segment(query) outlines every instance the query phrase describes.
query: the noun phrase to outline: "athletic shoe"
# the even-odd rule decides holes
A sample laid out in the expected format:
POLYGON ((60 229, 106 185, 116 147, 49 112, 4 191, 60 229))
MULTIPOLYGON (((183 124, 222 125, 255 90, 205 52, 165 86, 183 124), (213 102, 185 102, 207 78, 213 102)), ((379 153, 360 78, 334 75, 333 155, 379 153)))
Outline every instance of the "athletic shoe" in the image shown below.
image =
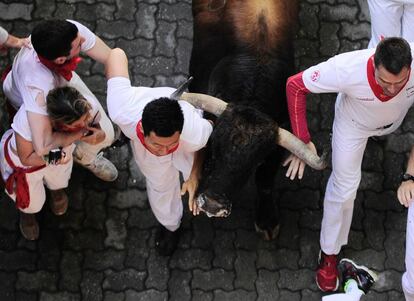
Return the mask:
POLYGON ((366 267, 361 265, 357 265, 356 263, 349 259, 344 258, 340 262, 338 266, 339 271, 342 278, 342 282, 345 290, 346 283, 350 278, 356 281, 360 290, 362 290, 366 294, 374 283, 378 280, 377 274, 366 267))
POLYGON ((339 282, 337 264, 338 262, 337 255, 327 255, 321 251, 319 252, 318 267, 316 274, 316 283, 320 290, 325 292, 329 292, 336 291, 339 286, 339 282))
POLYGON ((99 178, 104 181, 110 182, 116 180, 118 176, 118 172, 114 164, 104 157, 102 152, 98 154, 95 158, 91 163, 87 164, 81 161, 82 155, 78 152, 76 147, 73 155, 74 161, 89 170, 93 173, 99 178))

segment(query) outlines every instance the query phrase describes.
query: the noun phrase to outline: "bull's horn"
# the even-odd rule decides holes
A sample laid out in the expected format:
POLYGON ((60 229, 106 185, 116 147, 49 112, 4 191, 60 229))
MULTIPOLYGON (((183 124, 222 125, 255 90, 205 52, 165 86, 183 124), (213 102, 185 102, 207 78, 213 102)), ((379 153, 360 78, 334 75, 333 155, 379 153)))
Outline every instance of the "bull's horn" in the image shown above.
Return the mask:
POLYGON ((327 158, 327 154, 325 151, 321 157, 319 157, 311 151, 308 148, 304 142, 288 131, 282 128, 279 128, 279 141, 276 143, 288 150, 299 158, 306 162, 306 164, 313 168, 313 169, 320 170, 324 169, 327 165, 326 156, 327 158))
POLYGON ((223 113, 227 106, 227 103, 220 99, 206 94, 194 93, 184 93, 180 98, 192 104, 192 105, 205 111, 214 114, 215 116, 219 116, 223 113))

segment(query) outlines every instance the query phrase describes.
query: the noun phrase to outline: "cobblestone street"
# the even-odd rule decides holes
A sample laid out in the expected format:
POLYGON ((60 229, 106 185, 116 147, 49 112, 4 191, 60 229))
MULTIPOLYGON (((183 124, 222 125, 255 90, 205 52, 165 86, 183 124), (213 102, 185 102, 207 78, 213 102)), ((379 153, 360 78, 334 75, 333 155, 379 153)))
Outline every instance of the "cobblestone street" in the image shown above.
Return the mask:
MULTIPOLYGON (((144 178, 135 165, 129 144, 105 151, 119 170, 119 178, 113 183, 102 182, 78 165, 74 167, 68 193, 70 200, 69 209, 63 217, 54 216, 47 204, 37 216, 41 231, 39 241, 29 243, 20 234, 15 204, 2 192, 0 196, 0 300, 42 301, 103 300, 107 301, 166 300, 227 300, 320 301, 322 296, 314 281, 319 249, 319 233, 322 216, 322 202, 330 168, 321 172, 307 169, 302 182, 286 180, 282 169, 277 178, 282 219, 279 237, 273 242, 264 242, 255 231, 253 207, 248 186, 240 194, 240 200, 226 219, 207 218, 204 214, 194 217, 189 213, 186 202, 181 236, 178 250, 170 257, 159 257, 154 248, 154 238, 157 222, 150 209, 146 195, 144 178)), ((0 0, 0 25, 16 36, 27 36, 35 24, 46 18, 67 18, 79 21, 90 28, 110 46, 123 48, 128 55, 132 83, 137 86, 177 86, 187 78, 192 41, 191 0, 0 0)), ((377 271, 380 277, 370 292, 360 300, 391 301, 404 300, 401 287, 401 277, 404 270, 406 211, 398 202, 396 193, 409 151, 414 142, 414 111, 410 111, 401 128, 389 136, 369 140, 363 163, 363 177, 357 197, 349 243, 343 250, 341 256, 350 258, 377 271)), ((299 71, 341 52, 366 48, 370 35, 370 22, 366 0, 300 0, 300 22, 296 39, 296 67, 299 71)), ((328 148, 333 119, 335 95, 323 94, 308 97, 309 127, 319 149, 328 148)), ((76 71, 105 106, 106 88, 103 66, 85 58, 76 71)), ((10 64, 15 51, 0 57, 0 70, 10 64)), ((0 111, 2 133, 6 126, 6 115, 0 111)))

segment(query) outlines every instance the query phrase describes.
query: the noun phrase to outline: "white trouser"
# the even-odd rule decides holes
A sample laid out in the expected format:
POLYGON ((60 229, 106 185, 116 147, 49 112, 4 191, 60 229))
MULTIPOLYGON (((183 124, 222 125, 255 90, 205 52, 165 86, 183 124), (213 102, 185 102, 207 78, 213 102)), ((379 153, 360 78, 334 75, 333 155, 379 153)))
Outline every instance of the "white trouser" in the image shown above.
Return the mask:
POLYGON ((84 164, 88 164, 93 161, 100 150, 111 145, 114 139, 114 131, 113 126, 109 118, 105 112, 101 104, 95 96, 76 73, 77 72, 73 72, 73 76, 71 80, 68 85, 76 89, 85 97, 90 100, 93 99, 96 106, 99 110, 101 118, 99 122, 100 127, 105 133, 105 139, 101 142, 95 145, 93 145, 80 141, 76 142, 76 154, 81 155, 81 158, 79 158, 80 163, 84 164))
POLYGON ((379 43, 381 36, 388 37, 396 36, 405 38, 409 42, 414 42, 414 0, 368 0, 368 2, 371 18, 371 39, 368 48, 373 48, 379 43))
MULTIPOLYGON (((325 194, 323 215, 320 240, 321 248, 324 253, 330 255, 339 253, 343 245, 347 244, 353 214, 354 202, 359 184, 361 179, 361 165, 365 148, 369 137, 389 134, 399 127, 403 119, 397 120, 393 125, 386 129, 369 130, 360 125, 356 124, 353 120, 336 109, 333 127, 332 146, 332 172, 329 178, 325 194)), ((337 103, 342 95, 338 94, 337 103)))
MULTIPOLYGON (((59 190, 67 187, 71 175, 73 163, 72 156, 72 152, 74 148, 73 144, 63 149, 68 157, 69 158, 69 162, 65 164, 55 165, 49 165, 44 168, 34 172, 26 174, 26 177, 29 189, 30 203, 28 207, 24 209, 19 208, 22 212, 29 213, 38 213, 42 208, 46 198, 46 195, 44 185, 45 185, 51 190, 59 190)), ((13 170, 6 161, 4 151, 4 145, 5 141, 13 131, 9 129, 3 136, 0 143, 0 170, 4 181, 4 183, 13 172, 13 170)), ((8 147, 8 152, 13 163, 18 167, 26 167, 28 166, 23 166, 18 156, 14 154, 10 147, 10 142, 8 147)), ((16 197, 15 193, 10 195, 6 192, 15 202, 16 197)))
MULTIPOLYGON (((95 158, 99 151, 106 147, 110 146, 113 142, 114 138, 114 131, 113 126, 110 120, 99 101, 82 80, 76 72, 72 72, 72 79, 68 82, 62 79, 62 83, 58 86, 70 86, 76 89, 91 103, 93 107, 99 110, 101 118, 99 124, 106 136, 103 141, 95 145, 88 144, 84 142, 76 142, 77 146, 76 154, 78 154, 79 163, 83 164, 83 165, 91 163, 95 158)), ((10 103, 17 109, 22 105, 22 99, 12 90, 12 73, 10 72, 7 76, 3 85, 5 93, 10 103)))
POLYGON ((356 295, 343 293, 339 293, 337 294, 333 294, 326 296, 322 297, 322 301, 358 301, 361 299, 361 295, 356 295))
POLYGON ((147 192, 150 205, 153 212, 159 223, 169 230, 174 231, 178 229, 180 225, 183 212, 183 207, 180 190, 179 172, 182 172, 184 180, 188 179, 192 166, 194 157, 194 153, 184 152, 179 149, 171 154, 165 156, 157 157, 144 148, 140 141, 135 140, 131 140, 131 144, 135 161, 146 178, 147 192))
POLYGON ((402 285, 406 300, 407 301, 414 301, 414 241, 414 207, 413 203, 411 203, 408 210, 407 222, 406 235, 406 253, 405 257, 406 271, 403 275, 402 280, 402 285))

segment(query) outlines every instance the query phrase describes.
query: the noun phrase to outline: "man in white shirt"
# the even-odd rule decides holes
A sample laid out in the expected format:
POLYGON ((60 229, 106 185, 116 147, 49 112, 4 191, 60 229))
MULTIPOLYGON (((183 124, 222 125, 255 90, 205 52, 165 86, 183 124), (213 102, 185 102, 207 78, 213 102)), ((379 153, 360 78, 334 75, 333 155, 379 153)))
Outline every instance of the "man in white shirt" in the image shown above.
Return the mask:
MULTIPOLYGON (((321 249, 316 279, 319 288, 324 291, 335 291, 338 287, 337 257, 343 245, 347 244, 357 190, 361 179, 361 167, 364 151, 369 137, 386 135, 396 130, 400 125, 414 101, 414 77, 412 73, 412 48, 403 38, 384 38, 375 49, 367 49, 340 54, 291 77, 287 80, 287 93, 289 113, 293 132, 312 149, 317 152, 311 140, 306 121, 306 94, 311 93, 339 93, 336 102, 332 141, 332 172, 329 178, 324 199, 324 207, 320 239, 321 249)), ((407 247, 406 264, 407 272, 403 278, 403 286, 407 300, 414 301, 414 241, 411 237, 412 230, 407 230, 407 247)), ((299 178, 303 176, 304 163, 291 155, 285 163, 289 167, 286 175, 292 179, 298 174, 299 178)), ((406 170, 410 175, 414 175, 412 166, 406 170)), ((407 227, 413 227, 414 223, 409 223, 407 227)), ((409 182, 414 183, 408 178, 409 182)))
POLYGON ((108 146, 113 142, 114 136, 113 126, 99 102, 93 94, 74 71, 80 59, 78 55, 82 52, 101 63, 105 63, 111 50, 103 41, 84 26, 77 22, 68 20, 50 20, 38 24, 33 30, 31 37, 33 48, 22 48, 15 58, 13 64, 12 69, 8 74, 4 82, 3 87, 5 94, 12 105, 17 109, 24 102, 33 139, 34 148, 37 154, 41 156, 46 155, 52 149, 72 143, 78 139, 78 133, 63 133, 53 132, 46 109, 46 96, 51 89, 63 86, 71 86, 90 99, 99 107, 99 125, 105 133, 105 140, 95 146, 89 143, 95 139, 94 135, 83 137, 77 144, 74 154, 74 161, 89 169, 98 177, 106 181, 114 181, 117 177, 118 173, 114 165, 100 154, 100 150, 108 146))
MULTIPOLYGON (((190 191, 193 183, 197 182, 200 164, 193 164, 195 153, 205 146, 212 131, 212 124, 202 117, 201 111, 184 101, 178 101, 168 98, 176 89, 164 87, 157 88, 137 87, 132 86, 129 78, 127 57, 122 49, 112 49, 106 68, 106 74, 108 81, 107 101, 108 111, 111 118, 121 129, 126 136, 130 139, 135 161, 146 178, 147 192, 150 205, 155 216, 162 226, 156 238, 156 246, 161 255, 170 255, 175 250, 178 240, 178 231, 183 211, 183 207, 180 192, 179 171, 187 182, 182 191, 188 190, 191 199, 194 191, 190 191)), ((189 204, 194 214, 197 209, 193 205, 189 204)))

